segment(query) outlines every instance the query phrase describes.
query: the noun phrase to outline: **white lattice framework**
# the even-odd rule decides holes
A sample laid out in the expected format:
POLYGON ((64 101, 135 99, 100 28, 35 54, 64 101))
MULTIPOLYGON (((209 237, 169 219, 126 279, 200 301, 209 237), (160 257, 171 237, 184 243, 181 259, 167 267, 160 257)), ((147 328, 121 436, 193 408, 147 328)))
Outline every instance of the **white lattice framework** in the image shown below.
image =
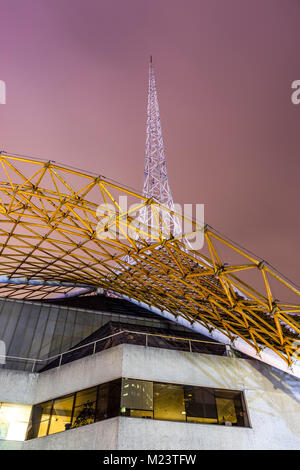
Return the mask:
MULTIPOLYGON (((144 183, 143 190, 143 196, 158 202, 172 211, 175 211, 174 203, 168 180, 167 166, 162 131, 155 77, 154 67, 152 61, 152 57, 150 57, 149 70, 149 83, 147 113, 146 138, 144 183)), ((160 214, 161 218, 161 224, 166 231, 169 230, 171 235, 176 236, 180 235, 182 231, 181 225, 177 216, 168 212, 164 212, 160 214)), ((146 226, 153 226, 152 218, 153 214, 149 209, 143 208, 140 215, 140 219, 146 226)))

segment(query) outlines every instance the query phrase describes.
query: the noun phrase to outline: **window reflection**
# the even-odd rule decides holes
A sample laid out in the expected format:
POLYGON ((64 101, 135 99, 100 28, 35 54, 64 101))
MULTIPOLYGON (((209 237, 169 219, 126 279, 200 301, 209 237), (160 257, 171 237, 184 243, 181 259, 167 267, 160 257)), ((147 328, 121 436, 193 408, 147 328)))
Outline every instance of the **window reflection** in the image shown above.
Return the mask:
MULTIPOLYGON (((124 378, 113 381, 34 406, 32 411, 30 423, 28 428, 27 439, 40 437, 78 427, 121 415, 131 417, 175 421, 236 426, 249 426, 243 394, 238 391, 231 391, 185 385, 170 384, 134 379, 124 378)), ((1 424, 0 418, 0 432, 6 433, 5 423, 1 424)))
POLYGON ((240 392, 226 391, 216 391, 216 400, 219 424, 229 425, 244 426, 249 426, 243 398, 240 392))
POLYGON ((27 439, 30 439, 34 437, 42 437, 48 434, 49 423, 53 402, 54 401, 50 401, 44 403, 33 406, 32 411, 31 417, 27 433, 27 439))
POLYGON ((121 411, 122 414, 127 416, 147 418, 153 418, 153 382, 131 379, 124 378, 122 381, 121 411))
POLYGON ((72 428, 78 427, 89 424, 93 423, 95 420, 96 407, 97 389, 98 388, 94 387, 80 392, 77 392, 75 398, 75 402, 72 419, 72 428))
POLYGON ((0 439, 7 440, 24 441, 29 420, 31 411, 31 406, 13 404, 9 403, 0 403, 0 439))
POLYGON ((178 421, 183 421, 196 423, 219 424, 237 426, 249 426, 248 420, 242 393, 238 392, 191 386, 161 383, 155 383, 133 379, 122 379, 121 414, 125 416, 144 418, 152 418, 161 420, 178 421))
POLYGON ((154 383, 154 418, 157 419, 177 421, 186 421, 186 415, 184 397, 184 387, 181 385, 174 385, 158 383, 154 383))
POLYGON ((49 430, 48 434, 51 434, 59 432, 70 429, 71 419, 74 400, 74 395, 73 395, 59 399, 54 400, 51 416, 49 430))
POLYGON ((98 421, 118 416, 120 415, 120 408, 121 386, 121 379, 118 379, 108 383, 102 384, 98 387, 98 394, 96 416, 96 421, 98 421))
POLYGON ((186 407, 187 421, 191 422, 212 423, 218 423, 217 407, 215 402, 214 389, 206 389, 198 387, 185 386, 185 401, 186 407))

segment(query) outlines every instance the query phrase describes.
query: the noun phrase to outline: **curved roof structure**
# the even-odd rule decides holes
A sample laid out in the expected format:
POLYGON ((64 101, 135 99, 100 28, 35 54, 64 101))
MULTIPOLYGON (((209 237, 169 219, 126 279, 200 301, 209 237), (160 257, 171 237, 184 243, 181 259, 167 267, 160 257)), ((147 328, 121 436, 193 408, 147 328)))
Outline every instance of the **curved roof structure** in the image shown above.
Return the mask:
MULTIPOLYGON (((1 169, 0 178, 0 297, 42 298, 81 287, 88 289, 101 287, 109 289, 193 323, 199 324, 207 329, 220 331, 231 341, 239 337, 258 353, 265 348, 270 349, 290 366, 300 338, 300 319, 299 290, 265 262, 220 235, 213 228, 190 221, 193 233, 204 231, 205 247, 198 251, 190 249, 184 241, 188 234, 172 237, 164 227, 160 210, 171 211, 152 199, 147 199, 136 192, 103 177, 82 172, 59 164, 6 154, 2 152, 0 156, 1 169), (138 216, 140 209, 146 207, 151 209, 156 224, 152 227, 150 243, 148 227, 142 224, 138 216), (279 301, 274 292, 275 281, 279 286, 280 295, 286 289, 284 300, 279 301), (292 293, 298 301, 290 301, 292 293)), ((176 214, 182 222, 183 216, 176 214)))

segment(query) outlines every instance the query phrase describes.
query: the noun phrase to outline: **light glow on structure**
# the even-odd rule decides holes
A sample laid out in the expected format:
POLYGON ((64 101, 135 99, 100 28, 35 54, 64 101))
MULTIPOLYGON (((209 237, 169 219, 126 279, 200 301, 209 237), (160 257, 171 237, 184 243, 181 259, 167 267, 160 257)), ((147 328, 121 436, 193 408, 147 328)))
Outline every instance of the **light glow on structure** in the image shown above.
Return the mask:
MULTIPOLYGON (((179 218, 174 214, 175 210, 174 203, 168 179, 167 166, 163 139, 160 115, 156 85, 154 67, 151 56, 149 67, 149 83, 147 113, 146 138, 145 157, 145 166, 144 177, 143 196, 147 199, 152 199, 159 202, 162 205, 160 214, 162 230, 164 226, 174 236, 182 235, 182 229, 179 218), (166 207, 173 212, 171 213, 162 209, 166 207)), ((155 224, 153 211, 147 207, 143 207, 140 212, 140 218, 144 225, 149 226, 155 224)))
POLYGON ((0 439, 6 440, 19 441, 24 441, 30 417, 31 410, 32 406, 7 403, 0 403, 0 439))
POLYGON ((82 287, 85 291, 103 289, 117 293, 155 312, 195 330, 209 335, 269 364, 300 377, 299 361, 295 357, 299 349, 300 331, 300 290, 266 262, 223 236, 211 227, 189 219, 190 233, 181 233, 186 217, 175 212, 168 180, 153 66, 151 61, 149 73, 149 85, 145 174, 143 194, 103 177, 58 164, 53 161, 44 161, 0 152, 0 297, 39 299, 72 293, 82 287), (204 233, 205 249, 192 249, 187 240, 200 233, 204 233), (129 209, 123 209, 117 202, 126 195, 129 209), (170 220, 171 233, 165 230, 165 220, 170 220), (96 212, 99 207, 106 209, 102 213, 96 212), (290 301, 292 293, 296 301, 290 301), (116 236, 116 229, 122 237, 116 236))
MULTIPOLYGON (((300 301, 292 303, 287 300, 278 301, 278 296, 273 292, 275 280, 280 287, 286 287, 286 300, 292 292, 299 300, 300 292, 296 287, 267 264, 221 235, 209 226, 205 227, 205 251, 189 250, 183 241, 184 235, 166 239, 158 226, 151 243, 138 236, 140 228, 136 227, 136 234, 125 239, 98 239, 96 230, 99 223, 96 213, 99 204, 112 203, 114 208, 113 217, 121 231, 132 215, 124 216, 116 202, 121 195, 126 195, 142 207, 146 206, 155 212, 160 204, 105 178, 96 176, 50 162, 39 161, 26 157, 18 157, 1 152, 0 158, 1 170, 0 191, 0 276, 9 281, 0 287, 0 296, 15 298, 45 298, 68 291, 74 286, 83 285, 87 287, 108 289, 167 313, 174 319, 180 317, 192 326, 196 323, 210 331, 220 332, 235 345, 240 338, 259 358, 266 350, 275 353, 284 370, 293 363, 293 355, 298 348, 300 336, 300 301), (244 273, 252 274, 252 278, 262 282, 261 289, 243 277, 244 273), (135 260, 134 265, 126 261, 126 255, 135 260), (236 264, 236 254, 243 261, 236 264)), ((195 222, 191 221, 194 233, 204 229, 195 222)), ((102 227, 104 231, 109 229, 109 224, 102 227)))

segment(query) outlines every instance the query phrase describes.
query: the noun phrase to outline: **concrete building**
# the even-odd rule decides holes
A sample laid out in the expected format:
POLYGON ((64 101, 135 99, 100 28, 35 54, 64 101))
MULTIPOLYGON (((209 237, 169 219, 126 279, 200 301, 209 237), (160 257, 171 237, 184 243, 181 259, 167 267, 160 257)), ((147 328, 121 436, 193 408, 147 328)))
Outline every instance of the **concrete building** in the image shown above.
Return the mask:
POLYGON ((0 449, 179 449, 300 449, 300 380, 292 376, 247 356, 235 357, 224 345, 174 324, 126 301, 102 296, 89 296, 49 303, 1 300, 0 318, 2 335, 8 346, 7 355, 20 358, 6 361, 0 368, 0 449), (77 323, 84 317, 86 328, 78 334, 77 323), (29 323, 33 328, 36 334, 29 335, 29 323), (36 312, 40 312, 38 323, 34 320, 36 312))
POLYGON ((290 293, 300 296, 299 289, 265 262, 204 223, 198 223, 175 207, 168 179, 152 56, 150 60, 146 134, 144 183, 142 195, 105 177, 48 161, 0 152, 3 174, 0 186, 1 197, 2 237, 0 270, 0 449, 164 449, 298 449, 300 445, 300 363, 293 358, 298 351, 300 332, 299 301, 289 303, 290 293), (275 281, 288 290, 286 301, 273 291, 275 281), (192 246, 189 231, 198 242, 192 246))

